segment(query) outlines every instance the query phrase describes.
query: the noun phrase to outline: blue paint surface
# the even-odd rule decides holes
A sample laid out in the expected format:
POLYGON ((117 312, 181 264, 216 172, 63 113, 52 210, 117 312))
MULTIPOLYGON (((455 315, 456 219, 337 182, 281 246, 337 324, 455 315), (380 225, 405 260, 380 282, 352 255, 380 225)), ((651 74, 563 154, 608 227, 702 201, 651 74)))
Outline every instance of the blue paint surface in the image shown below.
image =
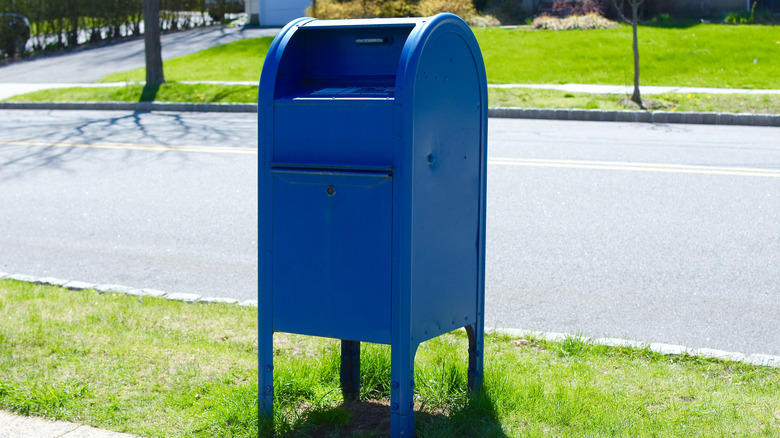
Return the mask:
MULTIPOLYGON (((474 35, 461 19, 449 13, 426 18, 319 21, 304 17, 286 26, 271 44, 263 69, 259 90, 260 229, 259 346, 261 413, 271 414, 273 398, 272 375, 273 331, 281 331, 392 345, 391 427, 393 436, 413 436, 414 355, 420 343, 463 326, 469 334, 469 385, 476 390, 482 381, 483 343, 485 216, 487 137, 487 86, 483 61, 474 35)), ((341 366, 360 362, 354 358, 341 366)))

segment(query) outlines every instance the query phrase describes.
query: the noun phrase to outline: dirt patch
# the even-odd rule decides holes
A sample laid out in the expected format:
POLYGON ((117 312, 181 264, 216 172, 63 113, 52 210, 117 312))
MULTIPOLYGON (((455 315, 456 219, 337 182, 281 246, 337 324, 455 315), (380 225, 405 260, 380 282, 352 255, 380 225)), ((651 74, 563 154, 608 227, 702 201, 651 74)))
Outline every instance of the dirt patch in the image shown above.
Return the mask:
MULTIPOLYGON (((345 426, 335 429, 331 427, 318 425, 312 425, 310 429, 305 429, 306 436, 314 438, 357 437, 365 438, 372 437, 389 437, 391 412, 389 400, 368 400, 366 401, 346 401, 335 409, 344 409, 349 415, 349 420, 345 426)), ((415 422, 429 422, 442 415, 420 410, 421 406, 416 402, 415 407, 415 422)))

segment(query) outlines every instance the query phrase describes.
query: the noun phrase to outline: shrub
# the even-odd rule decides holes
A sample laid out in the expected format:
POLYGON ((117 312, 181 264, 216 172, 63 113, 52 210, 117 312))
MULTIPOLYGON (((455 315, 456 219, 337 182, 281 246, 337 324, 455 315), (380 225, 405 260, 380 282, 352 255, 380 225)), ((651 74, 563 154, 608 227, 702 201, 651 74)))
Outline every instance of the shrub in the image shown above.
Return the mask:
POLYGON ((666 13, 662 13, 652 17, 651 21, 654 23, 670 23, 671 19, 670 14, 666 13))
POLYGON ((384 0, 382 1, 378 1, 379 5, 379 17, 409 17, 418 15, 417 9, 415 5, 405 0, 384 0))
POLYGON ((758 11, 756 8, 758 2, 753 2, 751 8, 750 12, 734 12, 728 13, 724 19, 724 23, 729 24, 759 24, 770 25, 775 24, 776 20, 775 15, 769 10, 763 9, 758 11))
POLYGON ((740 12, 732 12, 727 14, 724 20, 725 24, 754 24, 754 19, 751 14, 744 12, 738 13, 740 12))
POLYGON ((476 11, 473 4, 472 0, 420 0, 418 7, 419 16, 430 16, 445 12, 449 12, 466 19, 476 15, 476 11))
POLYGON ((420 0, 416 2, 409 0, 349 0, 345 1, 333 0, 317 0, 316 9, 308 8, 306 14, 321 19, 346 19, 384 17, 429 16, 444 12, 450 12, 467 19, 477 14, 471 0, 420 0))
POLYGON ((485 27, 500 26, 501 22, 495 17, 491 15, 486 14, 484 15, 474 15, 466 20, 469 25, 475 27, 485 27))
POLYGON ((244 5, 243 1, 237 0, 211 0, 206 2, 209 16, 215 21, 223 22, 227 14, 232 14, 244 12, 244 5))
POLYGON ((555 0, 552 7, 553 14, 558 17, 565 17, 573 15, 581 15, 596 14, 601 15, 604 9, 601 0, 583 0, 579 1, 565 0, 555 0))
POLYGON ((310 6, 306 11, 307 15, 321 19, 350 19, 376 17, 380 14, 376 2, 365 2, 361 0, 353 0, 341 2, 336 0, 317 0, 315 9, 310 6))
POLYGON ((521 0, 486 0, 483 11, 477 7, 478 11, 483 12, 494 17, 502 23, 514 24, 521 23, 534 11, 531 5, 521 0))
POLYGON ((13 59, 15 54, 24 54, 25 45, 30 36, 30 32, 29 23, 26 18, 21 15, 17 14, 0 13, 0 58, 3 54, 13 59))
POLYGON ((578 29, 582 30, 595 29, 604 29, 615 28, 619 26, 617 22, 612 21, 594 13, 590 13, 585 15, 574 15, 563 18, 553 17, 544 14, 535 18, 530 25, 535 29, 560 30, 571 30, 578 29))
MULTIPOLYGON (((140 35, 141 31, 140 25, 143 17, 142 0, 0 0, 0 13, 12 12, 24 15, 29 21, 30 43, 33 51, 57 50, 67 47, 75 47, 86 36, 89 42, 108 40, 134 35, 140 35)), ((212 22, 206 16, 207 4, 206 0, 160 0, 160 24, 162 30, 173 30, 192 27, 212 22), (201 19, 194 20, 195 15, 191 12, 201 12, 201 19)), ((243 0, 209 0, 209 5, 217 5, 229 12, 243 9, 243 0)))

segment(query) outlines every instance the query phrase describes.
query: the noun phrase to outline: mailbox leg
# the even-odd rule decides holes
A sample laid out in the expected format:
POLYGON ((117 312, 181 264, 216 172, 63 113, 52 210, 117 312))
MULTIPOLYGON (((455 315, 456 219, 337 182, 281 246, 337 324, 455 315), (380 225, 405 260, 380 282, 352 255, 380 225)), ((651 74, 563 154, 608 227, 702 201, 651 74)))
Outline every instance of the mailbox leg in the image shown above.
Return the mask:
POLYGON ((473 325, 469 325, 465 327, 468 335, 469 345, 468 383, 468 387, 472 392, 476 392, 481 388, 483 381, 483 361, 484 339, 484 330, 478 322, 473 325))
POLYGON ((417 346, 412 344, 409 348, 397 348, 394 344, 391 349, 391 438, 414 438, 414 362, 417 346))
POLYGON ((259 388, 259 411, 261 424, 263 419, 270 421, 273 419, 273 402, 274 398, 273 387, 273 332, 271 329, 265 330, 261 328, 259 331, 258 357, 259 361, 259 380, 258 384, 259 388))
POLYGON ((341 360, 340 379, 343 395, 345 400, 355 400, 359 399, 360 391, 360 341, 351 341, 341 339, 341 360))

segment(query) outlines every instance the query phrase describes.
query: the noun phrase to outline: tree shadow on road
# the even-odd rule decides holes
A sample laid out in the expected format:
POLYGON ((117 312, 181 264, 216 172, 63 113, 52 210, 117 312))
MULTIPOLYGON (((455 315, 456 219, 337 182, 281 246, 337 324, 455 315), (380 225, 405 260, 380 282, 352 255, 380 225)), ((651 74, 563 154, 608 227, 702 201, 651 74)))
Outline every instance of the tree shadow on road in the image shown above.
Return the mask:
POLYGON ((0 143, 9 146, 0 157, 0 182, 23 177, 35 177, 41 169, 75 172, 76 162, 91 161, 122 162, 124 166, 142 165, 162 159, 159 153, 138 153, 135 146, 153 147, 158 146, 166 147, 164 157, 184 162, 200 158, 195 155, 177 150, 178 146, 198 145, 225 147, 244 147, 254 142, 246 140, 255 138, 256 122, 242 123, 233 117, 222 123, 214 123, 213 116, 205 117, 201 114, 150 112, 117 113, 113 112, 82 112, 75 117, 58 115, 43 118, 25 117, 23 124, 13 120, 2 127, 4 135, 0 136, 0 143), (112 149, 122 154, 95 154, 95 150, 112 149), (252 131, 249 135, 237 133, 237 129, 252 131))

